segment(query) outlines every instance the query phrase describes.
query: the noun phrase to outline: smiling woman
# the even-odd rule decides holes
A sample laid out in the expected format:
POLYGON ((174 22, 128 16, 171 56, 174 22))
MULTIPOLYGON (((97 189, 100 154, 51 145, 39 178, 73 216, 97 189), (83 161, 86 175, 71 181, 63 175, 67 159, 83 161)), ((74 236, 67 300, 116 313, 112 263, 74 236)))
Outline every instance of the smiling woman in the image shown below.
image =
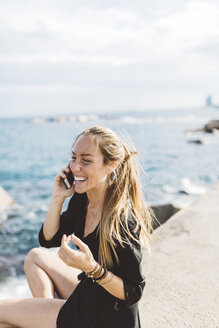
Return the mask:
MULTIPOLYGON (((109 166, 104 165, 103 155, 100 150, 92 140, 89 136, 80 136, 74 144, 72 152, 72 159, 70 162, 70 168, 74 176, 75 182, 75 192, 81 193, 88 192, 94 188, 96 189, 98 188, 100 193, 100 187, 104 192, 106 188, 106 183, 107 177, 110 172, 113 168, 113 165, 109 166)), ((96 200, 98 203, 100 201, 96 200)))
POLYGON ((117 135, 112 130, 96 126, 84 130, 76 139, 72 148, 72 158, 68 164, 56 177, 54 181, 51 203, 48 213, 39 234, 40 245, 46 247, 60 247, 58 257, 42 249, 32 249, 25 259, 25 272, 34 299, 0 301, 0 327, 39 327, 78 328, 122 328, 140 328, 138 306, 145 284, 141 269, 141 246, 150 239, 150 233, 152 229, 152 218, 143 196, 141 188, 137 158, 137 152, 134 146, 125 146, 117 135), (69 190, 65 187, 63 180, 69 172, 72 172, 75 182, 69 190), (67 197, 71 197, 67 210, 61 214, 63 203, 67 197), (77 250, 70 247, 71 242, 77 245, 77 250), (59 296, 59 300, 55 299, 55 293, 59 296))

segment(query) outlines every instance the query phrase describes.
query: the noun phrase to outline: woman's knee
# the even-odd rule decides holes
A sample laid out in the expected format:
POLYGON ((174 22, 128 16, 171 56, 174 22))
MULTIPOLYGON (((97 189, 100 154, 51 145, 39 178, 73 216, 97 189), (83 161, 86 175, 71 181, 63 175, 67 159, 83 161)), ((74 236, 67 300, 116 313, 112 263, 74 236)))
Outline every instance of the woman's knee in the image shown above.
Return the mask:
POLYGON ((36 265, 38 261, 43 258, 43 253, 46 252, 42 249, 38 248, 34 248, 30 250, 26 256, 26 257, 24 261, 24 272, 27 273, 30 267, 32 267, 35 263, 36 265))

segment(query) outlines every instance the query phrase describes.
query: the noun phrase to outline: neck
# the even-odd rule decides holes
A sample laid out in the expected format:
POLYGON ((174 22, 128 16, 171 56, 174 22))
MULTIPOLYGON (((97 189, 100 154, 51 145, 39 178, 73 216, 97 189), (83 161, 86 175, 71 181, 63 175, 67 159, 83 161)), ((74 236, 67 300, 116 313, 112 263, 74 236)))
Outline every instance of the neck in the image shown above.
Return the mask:
POLYGON ((102 210, 105 198, 107 188, 105 186, 101 187, 99 185, 98 190, 91 190, 87 192, 88 202, 89 205, 88 205, 90 209, 100 209, 102 213, 102 210))

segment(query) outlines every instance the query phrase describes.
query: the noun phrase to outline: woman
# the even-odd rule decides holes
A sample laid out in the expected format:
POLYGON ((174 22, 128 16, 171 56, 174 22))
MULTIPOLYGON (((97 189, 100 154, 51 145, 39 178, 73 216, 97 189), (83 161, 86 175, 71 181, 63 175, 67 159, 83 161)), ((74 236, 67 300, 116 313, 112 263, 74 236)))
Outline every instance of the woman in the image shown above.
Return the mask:
POLYGON ((140 328, 138 302, 142 295, 145 283, 141 270, 141 245, 149 240, 152 227, 152 219, 144 200, 140 185, 138 167, 135 148, 125 146, 114 132, 109 129, 96 126, 84 130, 76 139, 72 148, 72 158, 68 166, 55 178, 50 209, 39 234, 40 245, 48 248, 60 246, 58 257, 42 249, 33 249, 26 258, 25 265, 25 271, 34 299, 0 301, 0 327, 25 327, 92 328, 122 328, 140 328), (75 181, 72 187, 67 190, 62 181, 71 170, 75 181), (67 210, 61 214, 62 207, 65 199, 72 195, 67 210), (70 240, 79 248, 75 251, 69 247, 70 240), (54 299, 55 290, 61 299, 54 299))

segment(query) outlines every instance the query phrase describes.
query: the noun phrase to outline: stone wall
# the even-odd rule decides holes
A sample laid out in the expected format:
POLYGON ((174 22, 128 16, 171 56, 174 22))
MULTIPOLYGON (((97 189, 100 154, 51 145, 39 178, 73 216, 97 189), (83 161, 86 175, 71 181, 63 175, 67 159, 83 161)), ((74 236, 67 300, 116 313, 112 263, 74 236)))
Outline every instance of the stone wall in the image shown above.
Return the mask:
POLYGON ((163 225, 156 230, 153 235, 154 240, 151 247, 151 255, 145 249, 143 261, 143 269, 146 279, 146 285, 143 297, 139 303, 142 328, 167 328, 171 327, 178 328, 184 327, 199 328, 214 328, 219 327, 218 309, 219 307, 219 290, 218 286, 219 268, 219 183, 215 186, 186 209, 180 211, 173 216, 163 225))

